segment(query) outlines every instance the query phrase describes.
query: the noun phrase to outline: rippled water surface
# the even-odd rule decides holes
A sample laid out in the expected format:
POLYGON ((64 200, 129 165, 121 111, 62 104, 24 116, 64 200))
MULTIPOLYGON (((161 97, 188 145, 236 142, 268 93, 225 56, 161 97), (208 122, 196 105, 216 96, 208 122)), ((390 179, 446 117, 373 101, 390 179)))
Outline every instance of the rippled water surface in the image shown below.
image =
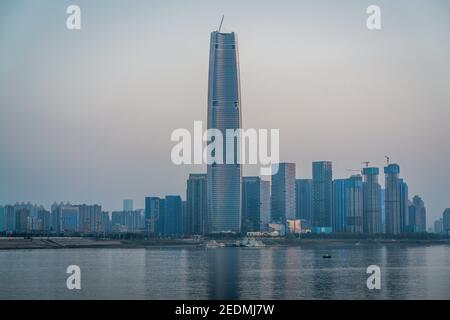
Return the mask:
POLYGON ((393 244, 389 245, 349 245, 288 247, 200 249, 196 248, 128 249, 84 249, 0 251, 0 299, 306 299, 450 299, 450 246, 442 245, 422 246, 393 244), (366 286, 366 268, 370 265, 379 265, 382 273, 382 288, 378 291, 369 291, 366 286), (71 291, 66 288, 66 268, 70 265, 78 265, 81 269, 81 291, 71 291), (330 254, 332 259, 322 259, 323 254, 330 254))

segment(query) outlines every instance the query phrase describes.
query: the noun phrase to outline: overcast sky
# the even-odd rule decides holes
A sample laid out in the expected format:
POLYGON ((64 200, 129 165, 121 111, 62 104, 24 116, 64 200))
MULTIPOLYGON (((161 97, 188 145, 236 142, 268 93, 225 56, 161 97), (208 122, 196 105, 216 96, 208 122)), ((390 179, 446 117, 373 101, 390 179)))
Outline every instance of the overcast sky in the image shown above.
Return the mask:
MULTIPOLYGON (((419 194, 427 204, 430 225, 450 204, 450 4, 448 0, 346 1, 132 1, 109 1, 1 0, 0 5, 0 204, 28 201, 48 206, 54 201, 70 201, 74 203, 99 203, 107 210, 120 209, 124 198, 134 198, 136 207, 143 207, 145 195, 185 194, 185 181, 189 172, 202 172, 204 168, 172 165, 170 135, 175 128, 193 129, 193 120, 206 120, 209 33, 217 28, 221 15, 225 13, 224 30, 238 32, 240 49, 243 128, 279 128, 280 132, 282 161, 297 162, 297 178, 311 178, 311 161, 332 160, 335 178, 342 178, 354 173, 346 169, 360 169, 362 161, 371 161, 376 166, 383 166, 385 154, 401 165, 401 175, 408 183, 411 197, 419 194), (82 31, 66 30, 66 6, 77 3, 82 9, 82 31), (373 3, 382 8, 382 31, 369 31, 366 27, 366 8, 373 3)), ((245 174, 258 173, 253 168, 245 174)))

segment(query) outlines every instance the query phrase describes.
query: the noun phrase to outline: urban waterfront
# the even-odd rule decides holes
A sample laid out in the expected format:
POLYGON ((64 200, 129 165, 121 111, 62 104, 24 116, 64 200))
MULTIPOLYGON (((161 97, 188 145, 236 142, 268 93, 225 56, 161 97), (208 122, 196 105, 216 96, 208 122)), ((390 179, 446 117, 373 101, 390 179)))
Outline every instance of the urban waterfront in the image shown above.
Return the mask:
POLYGON ((104 249, 20 250, 0 251, 0 261, 5 262, 0 264, 0 299, 239 299, 450 299, 450 245, 376 244, 339 244, 327 245, 311 244, 299 247, 272 246, 264 248, 218 248, 210 249, 188 248, 104 249), (66 286, 67 275, 66 268, 70 265, 78 265, 81 269, 81 290, 68 290, 66 286), (366 268, 371 265, 378 265, 381 269, 381 290, 368 290, 366 284, 367 277, 366 268), (332 259, 322 259, 325 254, 331 255, 332 259))

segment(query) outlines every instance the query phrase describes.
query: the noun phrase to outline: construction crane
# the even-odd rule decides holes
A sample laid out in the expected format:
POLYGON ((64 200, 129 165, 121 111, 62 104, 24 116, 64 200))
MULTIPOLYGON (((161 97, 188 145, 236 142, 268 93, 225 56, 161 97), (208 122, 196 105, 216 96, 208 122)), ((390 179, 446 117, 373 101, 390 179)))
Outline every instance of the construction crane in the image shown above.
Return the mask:
POLYGON ((371 162, 369 161, 365 161, 367 162, 362 162, 362 164, 365 164, 365 167, 368 168, 371 162))

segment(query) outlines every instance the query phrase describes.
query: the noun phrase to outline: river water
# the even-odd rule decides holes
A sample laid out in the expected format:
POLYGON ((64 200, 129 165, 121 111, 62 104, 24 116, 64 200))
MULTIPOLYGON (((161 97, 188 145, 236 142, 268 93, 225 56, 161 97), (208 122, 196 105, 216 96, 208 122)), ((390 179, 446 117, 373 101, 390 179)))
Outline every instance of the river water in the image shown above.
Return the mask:
POLYGON ((0 251, 0 299, 450 299, 450 245, 407 245, 399 244, 377 245, 346 245, 310 245, 299 247, 227 248, 206 249, 194 248, 102 249, 21 250, 0 251), (69 275, 65 272, 69 265, 78 265, 81 270, 81 290, 68 290, 66 284, 69 275), (381 270, 381 290, 369 290, 366 285, 368 275, 365 270, 371 265, 378 265, 381 270), (332 259, 323 259, 324 254, 330 254, 332 259))

